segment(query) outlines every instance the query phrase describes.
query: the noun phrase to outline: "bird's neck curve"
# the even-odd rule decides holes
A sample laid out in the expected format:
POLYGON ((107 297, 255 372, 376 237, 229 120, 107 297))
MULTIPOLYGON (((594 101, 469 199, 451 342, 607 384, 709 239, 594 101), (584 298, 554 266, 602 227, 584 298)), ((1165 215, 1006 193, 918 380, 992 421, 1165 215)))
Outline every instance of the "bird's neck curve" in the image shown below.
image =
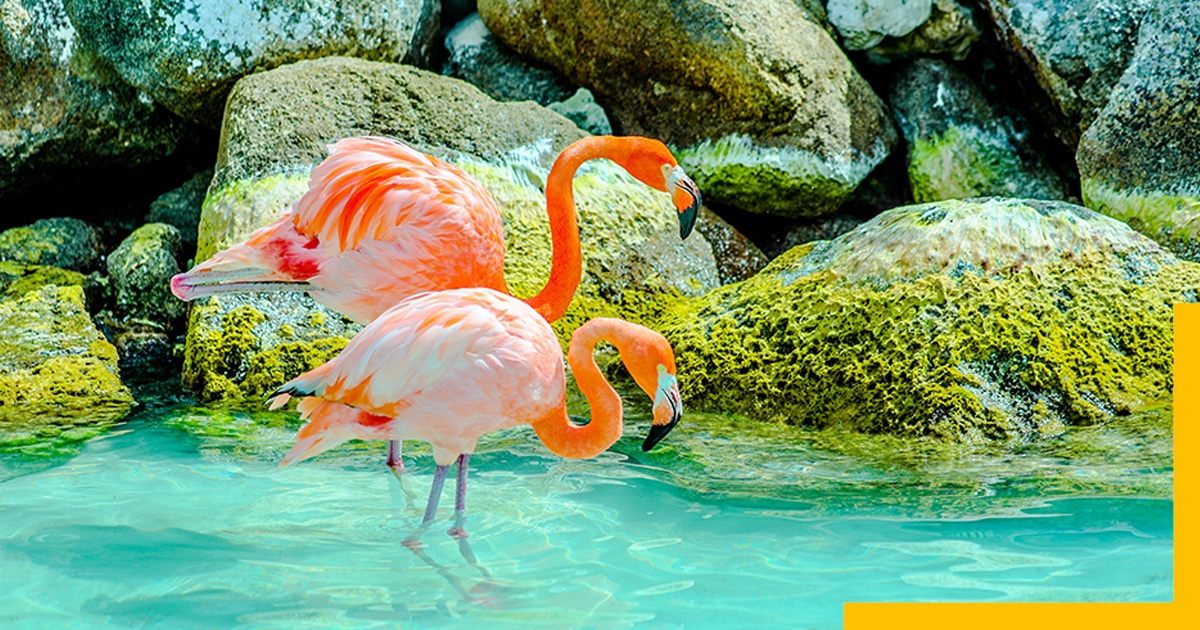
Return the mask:
POLYGON ((573 192, 573 178, 583 162, 602 157, 612 158, 613 149, 610 137, 592 136, 578 141, 564 149, 555 162, 547 178, 546 189, 547 210, 551 229, 552 251, 551 271, 548 281, 540 292, 525 301, 548 321, 553 322, 562 317, 565 313, 581 280, 582 266, 578 222, 573 192))
POLYGON ((623 408, 620 396, 607 381, 596 364, 593 354, 596 343, 602 340, 612 343, 624 357, 633 339, 624 328, 629 325, 617 319, 597 318, 583 324, 572 336, 567 359, 578 386, 591 407, 591 421, 585 425, 578 425, 567 415, 565 405, 533 424, 533 428, 543 443, 554 453, 564 457, 578 459, 594 457, 607 449, 619 439, 623 432, 623 408))

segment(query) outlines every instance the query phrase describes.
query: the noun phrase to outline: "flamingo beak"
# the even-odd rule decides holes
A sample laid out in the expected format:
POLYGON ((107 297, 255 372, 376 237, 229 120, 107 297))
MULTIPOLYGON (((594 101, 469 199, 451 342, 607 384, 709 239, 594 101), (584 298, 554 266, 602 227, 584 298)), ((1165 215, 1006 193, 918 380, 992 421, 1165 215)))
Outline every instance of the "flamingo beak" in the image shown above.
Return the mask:
POLYGON ((198 266, 185 273, 178 274, 171 279, 170 286, 172 293, 184 302, 215 294, 233 292, 294 291, 304 291, 313 288, 307 283, 282 280, 268 269, 231 261, 224 264, 213 265, 207 264, 198 266))
POLYGON ((698 217, 698 212, 702 202, 701 195, 698 188, 691 178, 684 173, 681 167, 675 167, 668 178, 669 183, 675 184, 672 193, 672 200, 677 210, 680 227, 680 238, 685 239, 690 235, 698 217))
POLYGON ((660 373, 659 386, 655 399, 654 408, 654 419, 649 433, 643 444, 642 449, 645 452, 649 451, 671 432, 681 419, 683 410, 680 393, 674 374, 660 373))

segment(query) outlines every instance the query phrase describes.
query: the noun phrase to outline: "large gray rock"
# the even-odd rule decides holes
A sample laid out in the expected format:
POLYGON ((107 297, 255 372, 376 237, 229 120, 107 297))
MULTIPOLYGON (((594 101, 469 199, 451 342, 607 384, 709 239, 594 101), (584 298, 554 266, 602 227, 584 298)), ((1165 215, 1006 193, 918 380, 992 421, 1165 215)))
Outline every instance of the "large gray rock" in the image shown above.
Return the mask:
POLYGON ((98 267, 103 254, 99 231, 93 226, 84 221, 69 217, 58 217, 39 220, 29 225, 10 229, 0 233, 0 261, 14 261, 37 265, 44 265, 85 272, 90 271, 98 267))
POLYGON ((228 92, 239 78, 248 74, 303 59, 342 54, 377 60, 421 62, 427 59, 437 27, 440 4, 437 0, 102 0, 63 0, 82 41, 116 69, 122 78, 180 116, 215 128, 220 125, 223 106, 228 92))
POLYGON ((723 287, 672 312, 658 329, 674 344, 683 395, 689 406, 800 425, 971 442, 993 439, 1035 439, 1164 404, 1172 394, 1172 303, 1196 301, 1200 285, 1200 264, 1183 261, 1120 222, 1071 203, 996 199, 949 201, 892 209, 837 238, 793 248, 748 281, 723 287))
POLYGON ((21 192, 29 184, 41 183, 59 171, 89 166, 130 166, 157 160, 174 150, 187 125, 154 103, 150 96, 130 86, 103 60, 79 40, 61 0, 5 0, 0 3, 0 197, 21 192))
POLYGON ((1085 204, 1120 219, 1189 260, 1200 260, 1200 4, 1193 2, 1160 2, 1149 12, 1141 26, 1131 62, 1102 109, 1082 137, 1076 152, 1085 204))
POLYGON ((621 3, 621 11, 601 0, 481 0, 478 11, 490 30, 515 50, 559 69, 572 81, 590 89, 605 106, 619 132, 657 137, 680 147, 681 161, 709 199, 748 211, 797 216, 832 212, 894 146, 896 135, 880 101, 819 22, 800 3, 769 0, 731 0, 727 2, 635 0, 621 3))
POLYGON ((1038 85, 1048 99, 1047 104, 1038 108, 1058 137, 1069 147, 1075 147, 1080 137, 1107 102, 1109 94, 1131 59, 1139 25, 1147 10, 1154 4, 1179 5, 1178 0, 1049 0, 1041 2, 1022 0, 980 0, 981 7, 989 13, 1015 67, 1024 69, 1029 88, 1038 85))
MULTIPOLYGON (((388 135, 455 162, 489 188, 501 209, 508 252, 505 269, 509 287, 518 295, 532 295, 546 282, 551 250, 543 187, 551 163, 563 147, 587 135, 561 116, 530 102, 498 103, 467 83, 406 66, 342 58, 328 58, 289 65, 242 79, 230 95, 216 171, 202 213, 197 260, 204 259, 276 218, 306 191, 309 172, 326 154, 327 146, 347 135, 388 135)), ((681 243, 675 213, 667 195, 642 185, 609 161, 591 162, 574 180, 585 267, 581 286, 569 311, 555 326, 564 339, 584 320, 603 314, 647 322, 683 295, 698 296, 720 284, 711 248, 700 233, 681 243)), ((207 399, 258 395, 331 357, 357 328, 303 296, 221 296, 197 303, 190 318, 184 370, 185 383, 207 399)))
POLYGON ((1054 171, 1030 140, 1030 135, 1016 115, 988 103, 982 89, 963 73, 946 62, 930 59, 918 59, 901 67, 895 74, 888 101, 907 143, 908 174, 914 199, 919 202, 998 195, 1037 199, 1063 199, 1070 193, 1067 183, 1054 171))
POLYGON ((442 69, 443 74, 464 80, 474 85, 490 97, 498 101, 513 101, 530 100, 543 105, 570 98, 576 89, 560 72, 534 63, 520 55, 498 40, 487 28, 477 13, 472 13, 453 28, 448 34, 445 41, 448 57, 442 69))

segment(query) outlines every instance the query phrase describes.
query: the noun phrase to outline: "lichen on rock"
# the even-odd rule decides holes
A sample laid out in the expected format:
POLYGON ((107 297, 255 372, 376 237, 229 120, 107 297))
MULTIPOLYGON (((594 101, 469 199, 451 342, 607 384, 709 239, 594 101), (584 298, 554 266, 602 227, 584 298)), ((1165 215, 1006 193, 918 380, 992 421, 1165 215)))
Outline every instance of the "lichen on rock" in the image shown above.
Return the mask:
POLYGON ((192 309, 187 335, 183 375, 183 385, 194 391, 205 401, 240 401, 250 397, 260 397, 287 381, 335 356, 359 327, 316 304, 309 297, 299 294, 255 295, 229 294, 199 302, 192 309))
POLYGON ((101 433, 126 414, 134 403, 131 393, 120 381, 115 350, 93 325, 84 306, 84 295, 81 286, 47 286, 27 292, 20 298, 0 301, 0 448, 37 451, 52 442, 79 441, 101 433))
POLYGON ((169 331, 181 324, 186 305, 173 297, 169 288, 170 277, 179 272, 177 260, 180 243, 179 230, 165 223, 149 223, 137 229, 108 256, 106 264, 109 275, 116 289, 116 313, 124 320, 139 320, 155 325, 164 331, 169 331))
POLYGON ((800 246, 778 258, 755 277, 678 306, 662 320, 662 330, 675 346, 685 398, 690 405, 801 425, 954 440, 1027 439, 1149 408, 1170 396, 1172 385, 1172 302, 1195 301, 1200 284, 1200 265, 1183 262, 1122 224, 1085 209, 1065 203, 992 199, 944 202, 893 209, 834 240, 800 246))
POLYGON ((45 265, 78 271, 90 271, 98 266, 102 256, 102 245, 98 230, 86 222, 72 217, 57 217, 38 220, 31 224, 6 230, 0 233, 0 261, 15 261, 38 265, 45 265))

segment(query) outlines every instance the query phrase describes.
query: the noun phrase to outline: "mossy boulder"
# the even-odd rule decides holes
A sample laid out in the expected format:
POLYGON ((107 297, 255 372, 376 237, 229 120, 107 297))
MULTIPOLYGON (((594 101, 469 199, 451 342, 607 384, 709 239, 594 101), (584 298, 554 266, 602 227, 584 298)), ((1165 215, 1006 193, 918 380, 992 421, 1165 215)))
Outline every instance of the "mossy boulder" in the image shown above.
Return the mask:
POLYGON ((690 406, 738 413, 757 419, 857 431, 958 440, 1020 439, 1061 433, 1066 426, 1092 424, 1150 407, 1172 396, 1172 303, 1198 300, 1200 265, 1183 261, 1121 223, 1087 209, 1060 202, 984 199, 943 202, 892 209, 836 239, 795 247, 746 282, 723 287, 668 314, 659 328, 675 346, 684 396, 690 406))
POLYGON ((134 403, 132 395, 119 378, 116 351, 92 323, 84 306, 84 294, 81 287, 48 285, 24 294, 20 299, 0 300, 0 448, 7 450, 38 450, 39 444, 80 441, 101 433, 126 414, 134 403))
POLYGON ((180 247, 180 236, 175 227, 164 223, 149 223, 135 230, 106 259, 108 274, 115 288, 115 309, 117 317, 126 321, 138 320, 165 332, 180 328, 185 311, 185 304, 174 298, 169 289, 170 278, 180 271, 177 259, 180 247))
POLYGON ((1039 199, 1063 199, 1070 193, 1065 179, 1050 167, 1050 162, 1037 150, 1025 125, 1018 115, 988 103, 982 89, 962 72, 945 62, 932 59, 919 59, 902 66, 895 72, 888 99, 897 122, 908 144, 907 166, 914 201, 921 202, 995 195, 1039 199))
POLYGON ((562 71, 569 80, 592 91, 621 133, 654 136, 679 148, 679 159, 709 200, 750 212, 792 216, 815 216, 832 212, 894 147, 897 136, 881 102, 805 3, 768 0, 731 0, 717 3, 704 0, 628 0, 617 9, 605 0, 479 0, 479 13, 489 30, 513 49, 562 71))
POLYGON ((1076 153, 1085 205, 1126 222, 1187 260, 1200 261, 1200 124, 1200 18, 1200 4, 1183 2, 1155 2, 1141 25, 1131 63, 1112 90, 1106 104, 1083 135, 1076 153))
POLYGON ((205 401, 236 401, 248 398, 259 401, 281 384, 333 358, 361 327, 314 303, 306 296, 295 294, 280 294, 267 297, 250 295, 227 294, 197 303, 190 314, 182 379, 184 386, 196 392, 205 401))
POLYGON ((435 0, 249 0, 62 0, 83 43, 93 50, 127 82, 180 116, 216 128, 221 125, 222 109, 230 89, 240 77, 294 61, 343 54, 378 60, 420 63, 428 59, 437 27, 440 3, 435 0))
POLYGON ((78 272, 52 267, 27 264, 3 260, 0 264, 0 301, 20 299, 29 292, 38 290, 48 285, 84 287, 88 282, 88 277, 78 272))
POLYGON ((39 220, 29 225, 6 230, 0 234, 0 261, 15 261, 38 265, 44 265, 85 272, 93 270, 99 266, 103 253, 99 231, 87 222, 72 217, 57 217, 39 220))

